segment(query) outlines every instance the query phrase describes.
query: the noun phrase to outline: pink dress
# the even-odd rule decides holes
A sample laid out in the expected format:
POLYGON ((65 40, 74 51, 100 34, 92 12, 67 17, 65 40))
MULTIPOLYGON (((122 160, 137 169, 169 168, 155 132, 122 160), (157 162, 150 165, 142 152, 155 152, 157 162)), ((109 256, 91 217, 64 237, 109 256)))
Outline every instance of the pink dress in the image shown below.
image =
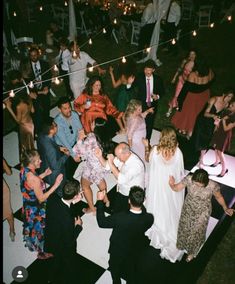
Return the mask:
POLYGON ((144 145, 142 142, 142 138, 146 138, 146 125, 145 120, 141 115, 133 118, 132 117, 128 118, 127 123, 127 137, 132 140, 132 143, 131 150, 141 158, 144 163, 145 159, 145 150, 144 145))
POLYGON ((95 137, 94 133, 89 133, 86 138, 85 140, 79 140, 75 146, 73 147, 73 151, 78 155, 84 160, 85 164, 83 168, 82 175, 82 177, 91 182, 91 183, 95 183, 97 185, 103 180, 105 175, 108 171, 102 166, 99 160, 96 156, 94 152, 96 148, 101 146, 97 143, 96 136, 95 137))
POLYGON ((182 74, 178 77, 178 81, 176 87, 175 94, 171 101, 169 102, 169 106, 170 108, 174 108, 178 107, 178 97, 183 86, 185 82, 185 81, 188 77, 191 72, 194 65, 194 62, 190 61, 184 65, 184 69, 182 74))

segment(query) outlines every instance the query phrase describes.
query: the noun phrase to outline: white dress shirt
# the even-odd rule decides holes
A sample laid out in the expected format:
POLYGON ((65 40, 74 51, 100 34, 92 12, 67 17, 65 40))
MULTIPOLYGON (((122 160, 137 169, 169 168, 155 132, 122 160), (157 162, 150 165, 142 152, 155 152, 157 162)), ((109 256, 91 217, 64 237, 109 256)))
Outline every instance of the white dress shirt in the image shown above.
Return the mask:
POLYGON ((93 58, 92 58, 85 52, 81 51, 80 54, 80 58, 73 58, 71 55, 71 58, 68 63, 69 65, 69 72, 75 72, 70 74, 69 73, 69 77, 70 87, 74 95, 75 99, 82 93, 88 80, 87 73, 87 67, 88 63, 92 65, 96 62, 93 58))
POLYGON ((56 58, 56 61, 61 65, 61 69, 64 71, 69 71, 69 67, 68 63, 71 59, 71 54, 69 50, 67 49, 63 50, 60 50, 59 54, 56 58), (62 58, 61 56, 62 53, 62 58), (60 61, 62 62, 59 62, 60 61))
POLYGON ((178 26, 181 16, 181 9, 179 4, 175 2, 172 2, 169 13, 167 20, 167 22, 171 23, 175 23, 175 26, 178 26))
POLYGON ((153 3, 149 3, 144 10, 141 18, 141 25, 143 26, 147 24, 150 24, 155 22, 155 15, 153 7, 153 3))
MULTIPOLYGON (((115 157, 114 162, 115 166, 118 168, 119 172, 117 182, 117 190, 122 194, 125 196, 129 196, 130 188, 133 186, 139 186, 142 188, 146 187, 145 186, 145 168, 144 164, 138 156, 133 153, 132 152, 130 156, 128 159, 125 163, 121 162, 117 157, 115 157)), ((110 167, 107 161, 106 168, 108 170, 110 170, 110 167)))

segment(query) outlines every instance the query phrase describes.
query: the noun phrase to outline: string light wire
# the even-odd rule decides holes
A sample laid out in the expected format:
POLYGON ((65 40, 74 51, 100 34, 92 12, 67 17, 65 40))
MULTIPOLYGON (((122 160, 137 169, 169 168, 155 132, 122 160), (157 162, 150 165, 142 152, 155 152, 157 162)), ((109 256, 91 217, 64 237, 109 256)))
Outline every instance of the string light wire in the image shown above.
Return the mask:
MULTIPOLYGON (((30 81, 30 83, 25 86, 19 87, 11 90, 5 91, 2 93, 5 94, 11 92, 17 93, 24 89, 28 86, 33 83, 35 85, 40 84, 45 82, 54 81, 57 79, 62 78, 71 74, 77 73, 85 70, 90 72, 91 68, 92 67, 87 67, 72 71, 66 74, 55 76, 49 79, 43 80, 39 82, 36 82, 36 80, 30 81)), ((94 68, 109 64, 118 61, 122 60, 123 58, 127 58, 137 54, 141 52, 146 52, 146 48, 124 55, 120 56, 92 66, 94 68)), ((165 41, 158 44, 154 44, 148 47, 147 49, 149 50, 156 45, 161 46, 167 43, 171 42, 175 40, 174 38, 165 41)), ((194 37, 195 36, 197 35, 196 31, 200 29, 195 30, 195 29, 191 31, 180 35, 179 38, 181 38, 193 33, 194 37)), ((91 37, 85 42, 79 46, 79 49, 86 45, 90 41, 91 37)), ((42 76, 54 68, 55 65, 54 65, 40 75, 42 76)), ((103 27, 99 32, 92 37, 92 39, 93 39, 103 32, 103 27)), ((232 21, 230 17, 227 17, 228 21, 232 21)), ((3 102, 7 100, 10 96, 3 100, 3 102)), ((104 27, 106 28, 110 25, 108 25, 104 27)), ((59 63, 63 61, 61 59, 59 63)), ((67 56, 69 58, 70 56, 71 55, 67 56)))

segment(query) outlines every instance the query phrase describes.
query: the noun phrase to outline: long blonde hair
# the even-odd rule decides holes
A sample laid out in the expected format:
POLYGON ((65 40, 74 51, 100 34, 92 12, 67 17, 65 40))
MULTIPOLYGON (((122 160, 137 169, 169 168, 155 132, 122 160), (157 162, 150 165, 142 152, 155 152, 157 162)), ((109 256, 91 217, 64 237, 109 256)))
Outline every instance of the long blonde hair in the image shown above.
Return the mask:
POLYGON ((125 121, 127 121, 127 120, 134 112, 138 106, 142 106, 142 104, 140 100, 133 99, 131 100, 130 101, 127 106, 124 116, 125 121))
POLYGON ((159 145, 158 143, 157 148, 158 153, 160 152, 164 155, 162 156, 170 157, 168 156, 173 156, 175 152, 178 145, 178 143, 176 133, 174 129, 170 127, 165 127, 161 132, 160 140, 159 141, 159 145))

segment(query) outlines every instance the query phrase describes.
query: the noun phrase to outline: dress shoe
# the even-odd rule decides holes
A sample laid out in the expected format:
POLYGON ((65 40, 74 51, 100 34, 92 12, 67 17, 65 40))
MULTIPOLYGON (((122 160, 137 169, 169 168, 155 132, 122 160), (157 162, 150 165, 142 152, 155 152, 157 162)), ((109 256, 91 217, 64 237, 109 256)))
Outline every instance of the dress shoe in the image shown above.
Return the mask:
POLYGON ((193 260, 194 256, 192 255, 188 255, 186 259, 186 262, 189 262, 193 260))
POLYGON ((225 169, 227 170, 223 173, 225 174, 220 174, 216 176, 218 177, 224 177, 224 175, 228 173, 228 169, 225 169))
POLYGON ((222 163, 220 161, 219 163, 215 164, 217 163, 214 163, 208 166, 212 167, 215 167, 219 165, 220 164, 222 163))

